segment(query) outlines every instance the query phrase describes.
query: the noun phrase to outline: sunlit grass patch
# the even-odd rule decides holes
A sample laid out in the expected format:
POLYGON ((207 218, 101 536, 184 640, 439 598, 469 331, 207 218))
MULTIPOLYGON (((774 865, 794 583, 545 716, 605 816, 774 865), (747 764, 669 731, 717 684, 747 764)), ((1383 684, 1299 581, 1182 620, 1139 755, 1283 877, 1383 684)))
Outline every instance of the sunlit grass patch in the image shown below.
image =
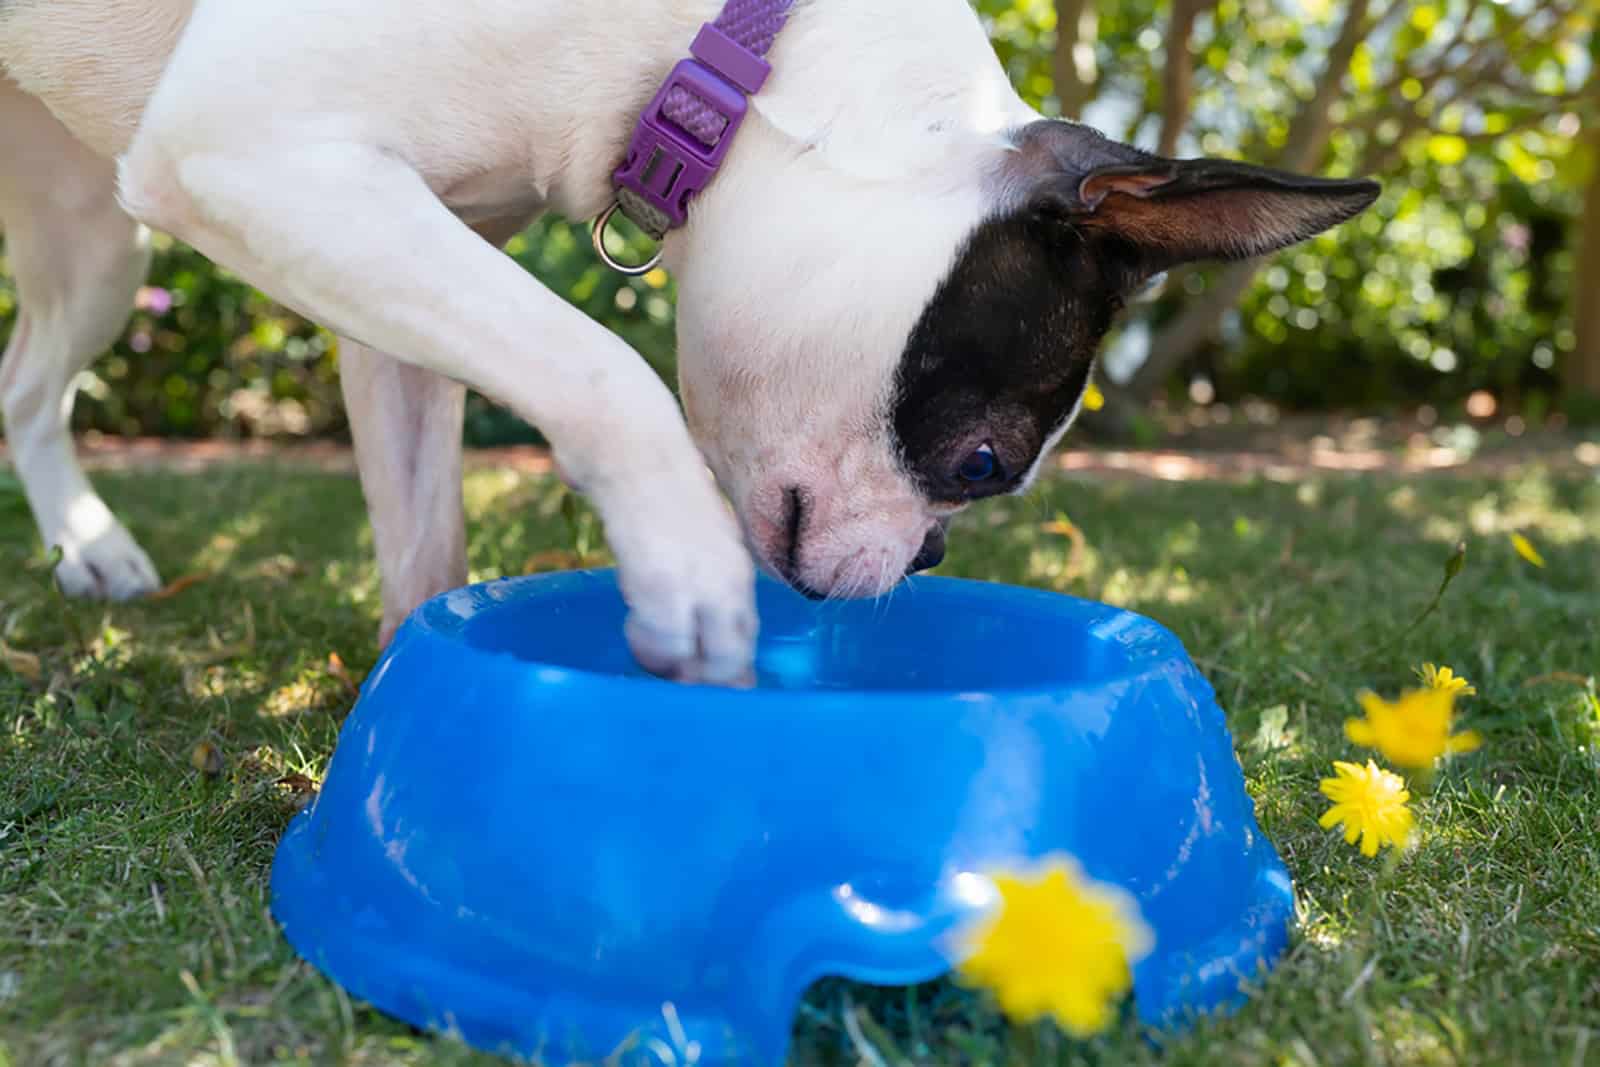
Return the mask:
MULTIPOLYGON (((1600 956, 1600 715, 1588 680, 1600 666, 1600 485, 1525 472, 1488 481, 1335 477, 1302 484, 1096 484, 1052 479, 1030 497, 978 508, 957 520, 944 573, 1029 584, 1121 604, 1156 617, 1185 641, 1224 703, 1260 821, 1295 875, 1302 930, 1289 956, 1242 1012, 1151 1043, 1133 1022, 1083 1044, 1044 1024, 1010 1025, 981 997, 948 983, 881 991, 831 981, 816 988, 797 1017, 794 1062, 801 1065, 994 1063, 1113 1064, 1569 1063, 1600 1060, 1600 956), (1366 760, 1343 733, 1362 688, 1393 696, 1421 684, 1421 664, 1447 665, 1478 691, 1458 706, 1459 726, 1483 734, 1482 749, 1446 764, 1426 796, 1415 797, 1417 836, 1374 906, 1379 867, 1316 822, 1327 805, 1316 786, 1334 760, 1366 760), (1430 617, 1412 626, 1437 592, 1442 563, 1465 536, 1466 563, 1430 617), (1507 539, 1520 530, 1546 557, 1543 571, 1520 560, 1507 539)), ((353 478, 252 467, 187 478, 139 473, 100 480, 167 577, 205 574, 165 601, 116 606, 59 604, 25 513, 0 512, 0 563, 13 577, 0 596, 0 640, 39 661, 36 679, 0 668, 0 1040, 15 1064, 319 1063, 414 1064, 494 1062, 387 1020, 343 995, 294 959, 266 915, 266 877, 277 836, 322 777, 351 697, 329 654, 356 680, 373 666, 380 600, 359 488, 353 478), (197 745, 214 745, 222 765, 210 774, 193 760, 197 745)), ((466 478, 472 575, 486 579, 586 549, 604 559, 599 525, 555 480, 482 469, 466 478)))

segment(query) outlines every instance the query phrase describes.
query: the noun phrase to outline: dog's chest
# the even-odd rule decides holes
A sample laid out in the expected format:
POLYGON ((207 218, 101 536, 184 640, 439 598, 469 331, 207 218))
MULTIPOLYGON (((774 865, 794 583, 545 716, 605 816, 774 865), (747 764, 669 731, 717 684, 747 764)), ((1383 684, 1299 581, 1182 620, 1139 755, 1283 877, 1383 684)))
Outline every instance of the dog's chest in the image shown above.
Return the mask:
POLYGON ((456 215, 469 224, 527 219, 543 210, 544 203, 531 182, 527 167, 518 163, 507 163, 469 176, 440 191, 440 198, 456 215))

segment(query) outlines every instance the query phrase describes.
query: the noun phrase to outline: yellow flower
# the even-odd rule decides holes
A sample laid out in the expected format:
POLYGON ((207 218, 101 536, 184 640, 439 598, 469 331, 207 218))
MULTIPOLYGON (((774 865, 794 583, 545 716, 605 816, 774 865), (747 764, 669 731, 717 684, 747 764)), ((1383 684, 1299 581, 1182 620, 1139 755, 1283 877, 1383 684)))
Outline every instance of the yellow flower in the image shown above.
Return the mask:
POLYGON ((1083 396, 1083 408, 1090 412, 1097 412, 1103 409, 1106 403, 1105 395, 1095 383, 1091 382, 1087 386, 1083 396))
POLYGON ((1343 823, 1345 842, 1354 844, 1359 836, 1361 852, 1371 858, 1384 846, 1405 847, 1413 830, 1414 817, 1407 805, 1411 797, 1399 775, 1379 768, 1370 758, 1365 766, 1339 761, 1334 764, 1337 777, 1320 780, 1320 791, 1333 801, 1333 806, 1318 821, 1323 828, 1330 828, 1343 823))
POLYGON ((1535 567, 1542 568, 1546 566, 1544 558, 1530 541, 1523 535, 1519 533, 1512 533, 1510 539, 1513 547, 1517 554, 1535 567))
POLYGON ((1417 673, 1427 688, 1447 691, 1459 696, 1476 696, 1478 691, 1462 676, 1456 675, 1449 666, 1436 666, 1431 663, 1424 663, 1417 673))
POLYGON ((1090 881, 1072 860, 1053 857, 1031 871, 1000 871, 990 875, 1000 899, 994 911, 962 934, 959 948, 964 961, 957 966, 962 981, 991 989, 1008 1017, 1024 1022, 1052 1015, 1065 1030, 1082 1037, 1103 1030, 1112 1021, 1114 1009, 1132 983, 1131 966, 1150 951, 1153 939, 1132 898, 1119 889, 1090 881))
POLYGON ((1391 703, 1372 693, 1361 693, 1358 698, 1366 715, 1365 719, 1346 720, 1345 731, 1351 742, 1379 750, 1392 764, 1411 769, 1428 768, 1444 754, 1472 751, 1482 743, 1476 732, 1468 731, 1451 736, 1455 691, 1441 687, 1406 691, 1396 702, 1391 703))

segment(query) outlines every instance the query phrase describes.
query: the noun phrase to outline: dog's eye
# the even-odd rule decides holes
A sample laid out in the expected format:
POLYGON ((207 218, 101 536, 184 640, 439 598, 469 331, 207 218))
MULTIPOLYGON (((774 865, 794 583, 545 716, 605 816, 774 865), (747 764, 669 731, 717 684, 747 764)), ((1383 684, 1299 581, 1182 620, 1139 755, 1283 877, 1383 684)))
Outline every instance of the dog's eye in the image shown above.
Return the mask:
POLYGON ((991 445, 985 444, 966 458, 956 470, 960 479, 968 483, 980 483, 990 481, 1001 475, 1000 465, 991 445))

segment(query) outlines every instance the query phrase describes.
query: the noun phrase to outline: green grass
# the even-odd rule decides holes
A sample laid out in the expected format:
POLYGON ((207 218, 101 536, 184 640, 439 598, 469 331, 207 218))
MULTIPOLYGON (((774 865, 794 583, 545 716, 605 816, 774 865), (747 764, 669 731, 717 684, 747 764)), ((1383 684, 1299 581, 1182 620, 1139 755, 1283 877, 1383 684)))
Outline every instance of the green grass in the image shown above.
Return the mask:
MULTIPOLYGON (((1152 1042, 1133 1022, 1091 1043, 1069 1042, 1047 1026, 1007 1027, 980 998, 942 982, 907 992, 823 983, 798 1014, 795 1062, 1298 1064, 1370 1063, 1600 1064, 1600 723, 1578 679, 1600 672, 1600 483, 1552 482, 1536 471, 1497 481, 1337 478, 1299 485, 1046 484, 1030 499, 991 504, 960 520, 946 572, 1041 585, 1121 603, 1162 619, 1186 641, 1226 705, 1262 824, 1294 873, 1304 926, 1290 955, 1238 1015, 1152 1042), (1381 868, 1318 827, 1317 780, 1354 751, 1340 733, 1358 688, 1399 689, 1422 660, 1448 663, 1478 685, 1467 722, 1487 737, 1483 751, 1452 763, 1432 796, 1417 805, 1422 836, 1381 895, 1373 887, 1381 868), (1434 592, 1455 539, 1469 541, 1468 564, 1433 618, 1403 633, 1434 592), (1542 572, 1514 557, 1506 537, 1524 530, 1549 560, 1542 572), (1041 528, 1060 510, 1083 531, 1082 545, 1041 528)), ((0 496, 0 637, 43 660, 39 682, 0 672, 0 1064, 473 1063, 493 1061, 382 1018, 295 961, 266 914, 268 862, 305 783, 323 772, 351 695, 325 667, 335 652, 358 674, 372 664, 379 597, 359 491, 352 478, 244 467, 193 478, 142 473, 99 480, 166 574, 212 573, 170 600, 115 607, 60 604, 24 508, 14 494, 0 496), (224 771, 209 778, 191 764, 202 742, 221 751, 224 771)), ((468 479, 474 576, 520 571, 528 558, 571 543, 555 484, 486 471, 468 479)))

